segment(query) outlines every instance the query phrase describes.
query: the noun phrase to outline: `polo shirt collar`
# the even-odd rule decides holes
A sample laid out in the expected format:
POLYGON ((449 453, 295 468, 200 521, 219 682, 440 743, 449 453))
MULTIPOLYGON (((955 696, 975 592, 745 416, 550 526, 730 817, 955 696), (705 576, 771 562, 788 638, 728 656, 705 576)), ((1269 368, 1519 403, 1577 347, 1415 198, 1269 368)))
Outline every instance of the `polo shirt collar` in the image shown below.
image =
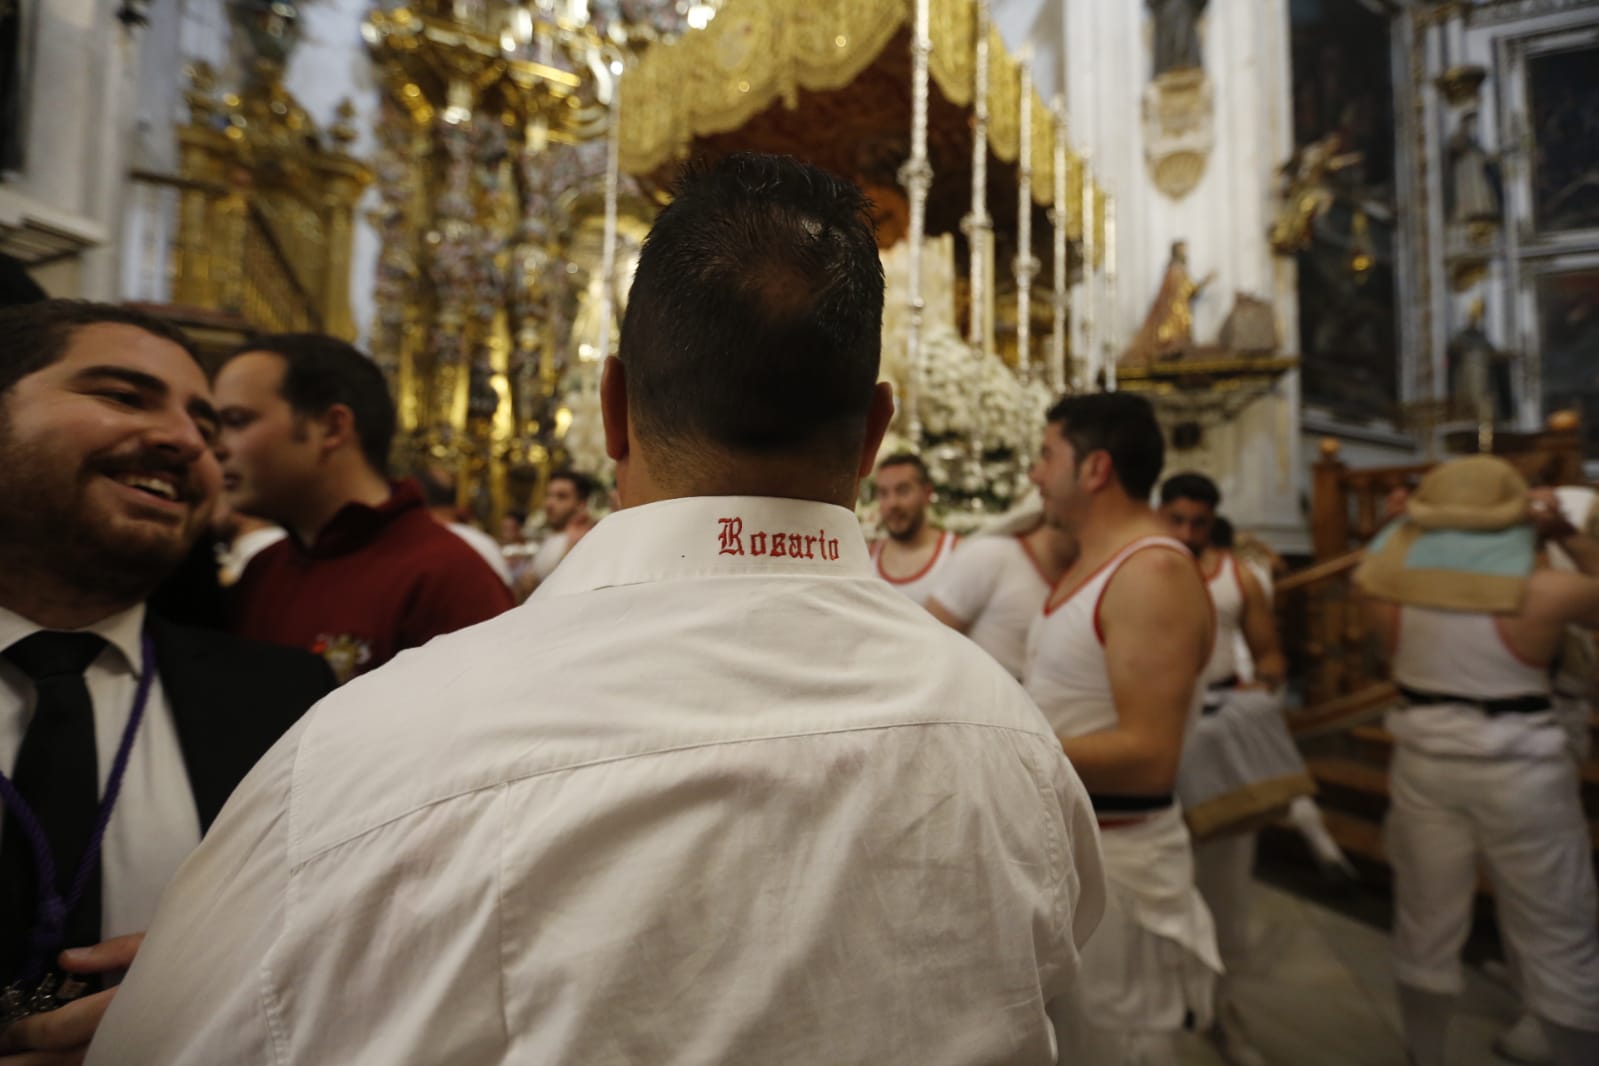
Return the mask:
POLYGON ((416 480, 408 478, 391 484, 391 496, 376 506, 355 502, 348 503, 319 531, 313 544, 305 545, 291 534, 290 538, 298 553, 307 558, 328 558, 350 553, 373 541, 387 525, 406 512, 423 507, 423 498, 416 480))
POLYGON ((743 496, 706 496, 665 500, 622 510, 605 517, 583 537, 535 594, 540 597, 572 594, 604 588, 683 578, 747 575, 787 575, 841 578, 870 577, 869 551, 854 512, 836 505, 787 498, 743 496))

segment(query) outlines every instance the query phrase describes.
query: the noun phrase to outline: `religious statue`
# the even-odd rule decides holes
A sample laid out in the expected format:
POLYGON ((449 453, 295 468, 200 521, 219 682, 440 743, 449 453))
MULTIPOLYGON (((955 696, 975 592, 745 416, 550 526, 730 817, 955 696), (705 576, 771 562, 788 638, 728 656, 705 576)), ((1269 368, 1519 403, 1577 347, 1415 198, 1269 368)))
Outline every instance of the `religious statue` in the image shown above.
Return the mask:
POLYGON ((1332 179, 1340 172, 1362 161, 1363 155, 1360 151, 1342 152, 1343 138, 1341 131, 1336 130, 1298 149, 1281 170, 1281 190, 1278 208, 1269 235, 1273 250, 1279 255, 1292 255, 1307 248, 1312 240, 1316 221, 1330 209, 1337 195, 1332 179))
POLYGON ((1447 348, 1450 411, 1453 418, 1466 419, 1488 427, 1513 417, 1510 356, 1496 348, 1483 330, 1484 304, 1479 298, 1471 307, 1466 326, 1450 339, 1447 348))
POLYGON ((1214 274, 1195 282, 1188 271, 1186 241, 1177 241, 1172 244, 1171 257, 1159 290, 1140 330, 1121 358, 1120 365, 1127 368, 1148 368, 1157 362, 1178 360, 1184 357, 1193 346, 1192 327, 1192 301, 1213 280, 1214 274))
POLYGON ((1496 169, 1488 153, 1479 142, 1476 135, 1477 113, 1469 110, 1462 114, 1459 124, 1445 146, 1447 165, 1446 200, 1450 221, 1465 225, 1497 222, 1501 216, 1496 169))
POLYGON ((1173 71, 1203 68, 1203 62, 1198 30, 1198 21, 1209 0, 1148 0, 1153 22, 1153 50, 1154 56, 1152 75, 1156 77, 1173 71))

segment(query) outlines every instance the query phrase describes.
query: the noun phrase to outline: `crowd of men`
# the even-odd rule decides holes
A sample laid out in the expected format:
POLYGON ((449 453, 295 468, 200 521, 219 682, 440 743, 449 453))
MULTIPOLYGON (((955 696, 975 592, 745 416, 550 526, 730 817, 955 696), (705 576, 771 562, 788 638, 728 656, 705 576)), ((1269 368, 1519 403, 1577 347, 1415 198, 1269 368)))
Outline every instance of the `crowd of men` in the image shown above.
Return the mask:
MULTIPOLYGON (((1175 1063, 1180 1032, 1204 1032, 1231 1063, 1260 1064, 1229 979, 1247 959, 1254 834, 1270 818, 1290 817, 1330 872, 1350 872, 1322 823, 1282 712, 1286 664, 1272 625, 1271 575, 1226 548, 1216 484, 1192 472, 1165 478, 1163 434, 1147 401, 1120 393, 1063 397, 1039 426, 1038 503, 965 540, 935 526, 927 468, 911 453, 877 458, 895 398, 878 380, 883 283, 868 204, 854 186, 792 160, 746 155, 688 171, 646 240, 600 398, 618 508, 597 522, 592 479, 562 471, 546 486, 546 541, 527 545, 520 513, 490 537, 467 522, 449 469, 390 477, 395 410, 377 366, 347 343, 306 333, 252 338, 208 377, 187 338, 167 324, 121 307, 52 300, 0 312, 0 806, 0 1064, 439 1063, 1175 1063), (215 624, 176 624, 161 610, 210 529, 224 533, 215 624), (874 479, 884 537, 868 544, 853 511, 864 479, 874 479)), ((1369 592, 1410 707, 1395 718, 1396 964, 1409 1052, 1420 1066, 1443 1064, 1476 859, 1492 870, 1521 992, 1558 1066, 1599 1062, 1599 969, 1593 873, 1565 732, 1550 708, 1549 666, 1569 625, 1599 624, 1599 545, 1549 515, 1547 498, 1494 483, 1510 507, 1494 519, 1564 546, 1570 568, 1534 574, 1514 611, 1437 611, 1369 592)), ((1479 482, 1419 485, 1409 511, 1484 528, 1470 505, 1479 482)))

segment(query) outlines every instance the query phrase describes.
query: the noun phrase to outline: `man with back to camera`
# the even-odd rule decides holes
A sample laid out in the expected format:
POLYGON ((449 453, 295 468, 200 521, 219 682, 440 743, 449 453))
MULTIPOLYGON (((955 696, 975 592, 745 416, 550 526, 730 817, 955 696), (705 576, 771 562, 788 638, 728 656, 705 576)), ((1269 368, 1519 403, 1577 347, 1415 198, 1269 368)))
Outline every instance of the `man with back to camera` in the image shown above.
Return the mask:
POLYGON ((1355 578, 1405 704, 1384 717, 1394 740, 1384 841, 1394 872, 1394 966, 1407 1047, 1417 1066, 1448 1064, 1448 1028, 1462 984, 1460 953, 1470 927, 1479 862, 1493 885, 1495 911, 1526 1009, 1539 1018, 1555 1064, 1573 1066, 1599 1061, 1599 901, 1577 767, 1552 697, 1551 666, 1570 626, 1599 627, 1599 544, 1564 522, 1553 492, 1530 493, 1520 474, 1505 460, 1482 455, 1448 461, 1429 472, 1406 503, 1405 517, 1374 540, 1355 578), (1557 570, 1535 562, 1535 530, 1563 547, 1578 572, 1557 570))
POLYGON ((469 545, 430 517, 415 480, 391 482, 386 475, 396 413, 381 370, 347 342, 316 334, 280 334, 252 339, 221 367, 214 386, 222 424, 218 446, 230 505, 284 526, 291 536, 256 555, 233 591, 231 613, 234 631, 244 636, 311 650, 327 659, 341 682, 380 665, 402 650, 495 615, 512 606, 511 592, 469 545))
POLYGON ((53 299, 0 313, 0 496, 11 502, 0 510, 0 897, 0 1063, 79 1062, 165 886, 250 767, 307 707, 333 687, 327 666, 308 654, 173 624, 146 609, 149 594, 184 560, 207 526, 221 484, 211 445, 218 424, 205 375, 185 335, 164 322, 112 305, 53 299))
POLYGON ((1184 744, 1198 717, 1204 688, 1198 684, 1214 639, 1211 604, 1190 553, 1146 503, 1162 468, 1165 442, 1147 399, 1124 393, 1067 396, 1049 410, 1039 459, 1031 470, 1049 520, 1077 542, 1079 554, 1048 599, 1030 631, 1023 684, 1058 734, 1064 751, 1090 792, 1100 827, 1107 882, 1106 917, 1083 953, 1084 997, 1077 1062, 1098 1066, 1176 1063, 1175 1037, 1190 1018, 1203 1028, 1211 1021, 1213 982, 1221 969, 1210 915, 1196 889, 1190 841, 1174 791, 1184 744))
POLYGON ((1078 954, 1104 903, 1094 829, 1084 791, 1036 707, 994 661, 876 579, 852 506, 894 409, 889 386, 877 384, 883 280, 866 203, 855 187, 790 159, 741 155, 687 174, 644 244, 619 343, 601 381, 604 424, 623 509, 601 520, 523 608, 406 656, 335 694, 265 760, 219 830, 175 884, 89 1060, 99 1064, 373 1062, 586 1064, 1051 1063, 1072 1035, 1078 954))
POLYGON ((960 541, 956 535, 937 526, 929 516, 934 490, 927 468, 919 457, 909 453, 897 453, 879 461, 874 478, 876 497, 880 510, 880 520, 886 534, 870 546, 875 568, 880 577, 917 604, 924 604, 960 541))

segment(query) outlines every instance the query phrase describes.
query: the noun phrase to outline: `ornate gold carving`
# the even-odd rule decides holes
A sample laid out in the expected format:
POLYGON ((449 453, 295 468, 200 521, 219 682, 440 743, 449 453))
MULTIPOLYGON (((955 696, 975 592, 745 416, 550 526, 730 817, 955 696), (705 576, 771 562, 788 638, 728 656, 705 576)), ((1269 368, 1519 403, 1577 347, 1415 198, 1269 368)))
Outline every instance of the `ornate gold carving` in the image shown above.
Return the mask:
POLYGON ((1486 68, 1475 65, 1457 65, 1446 70, 1435 79, 1434 83, 1443 94, 1450 105, 1456 107, 1474 103, 1478 100, 1480 88, 1487 76, 1486 68))
POLYGON ((351 218, 354 206, 372 175, 348 153, 350 109, 346 103, 326 145, 314 122, 283 85, 281 62, 259 57, 243 90, 217 98, 215 76, 208 65, 198 62, 189 69, 190 87, 185 94, 191 121, 178 129, 180 208, 172 290, 174 304, 240 315, 250 327, 263 330, 317 330, 350 339, 356 332, 349 305, 351 218))
POLYGON ((1143 116, 1147 162, 1153 182, 1162 193, 1175 199, 1183 198, 1196 186, 1203 174, 1213 143, 1213 89, 1202 68, 1169 71, 1156 77, 1144 90, 1143 116))

